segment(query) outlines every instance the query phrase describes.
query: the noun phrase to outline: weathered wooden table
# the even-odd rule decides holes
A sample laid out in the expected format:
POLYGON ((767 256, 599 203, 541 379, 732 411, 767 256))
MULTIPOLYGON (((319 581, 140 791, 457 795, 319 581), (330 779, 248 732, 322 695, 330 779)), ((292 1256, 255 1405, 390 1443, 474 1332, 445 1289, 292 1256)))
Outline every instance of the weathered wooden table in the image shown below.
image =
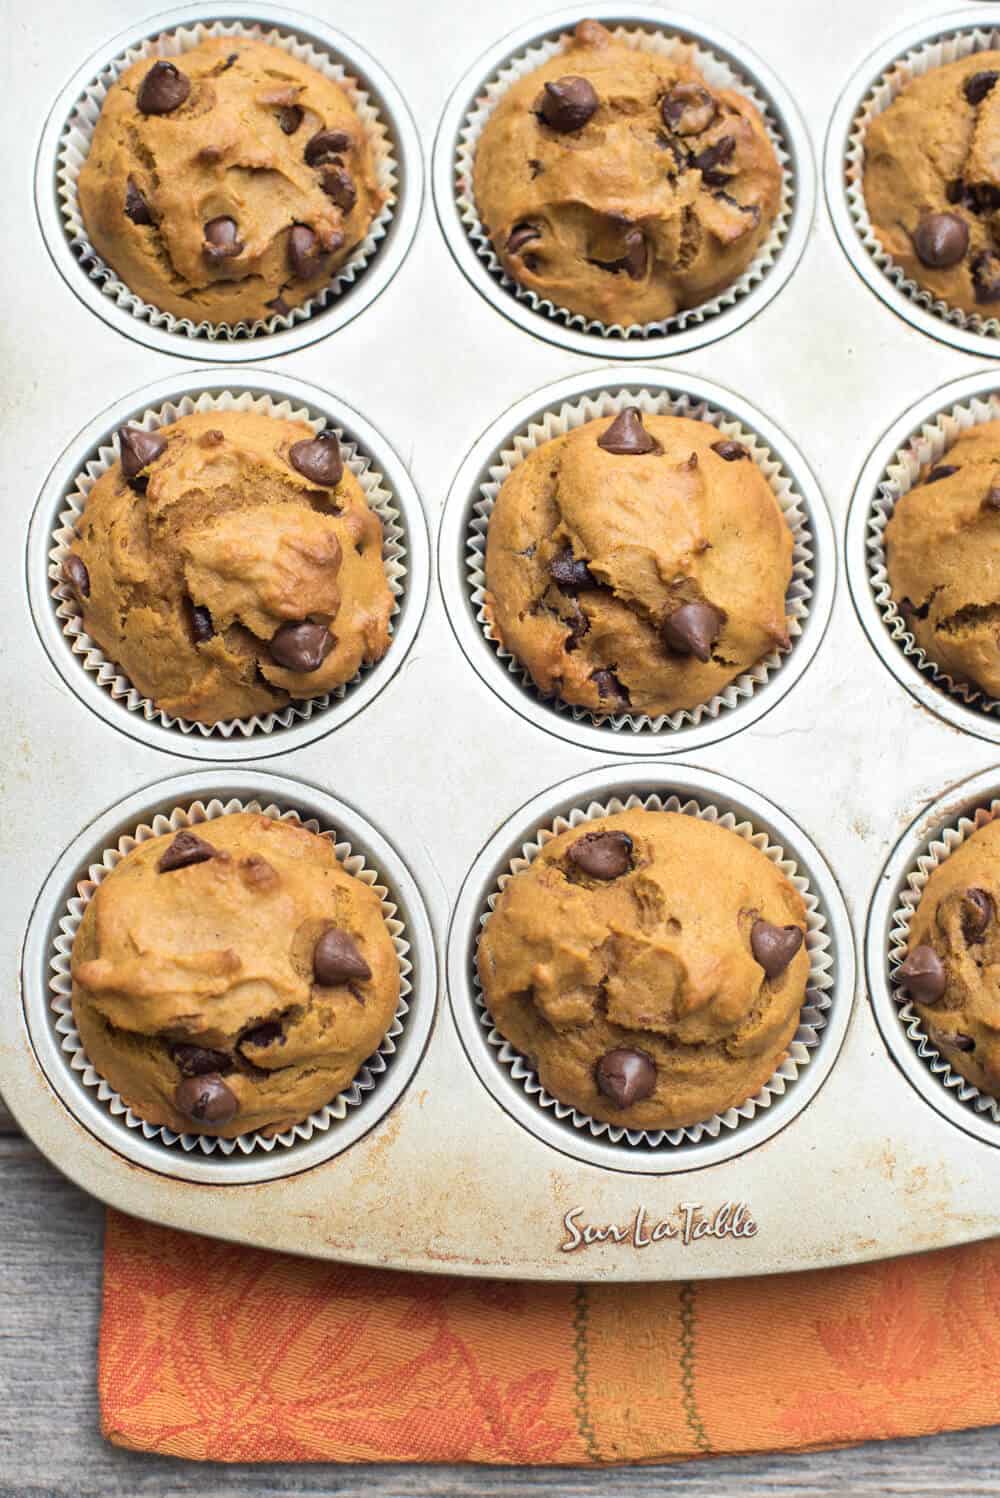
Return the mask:
POLYGON ((0 1498, 95 1498, 191 1495, 204 1498, 233 1493, 281 1498, 307 1494, 365 1498, 529 1493, 557 1498, 573 1494, 716 1494, 738 1491, 746 1498, 780 1493, 785 1497, 860 1494, 922 1494, 979 1495, 1000 1493, 997 1428, 806 1455, 718 1459, 667 1466, 591 1471, 576 1469, 494 1469, 472 1466, 207 1465, 126 1452, 105 1443, 98 1433, 95 1374, 104 1208, 60 1176, 17 1131, 0 1105, 0 1194, 3 1215, 0 1296, 0 1498))

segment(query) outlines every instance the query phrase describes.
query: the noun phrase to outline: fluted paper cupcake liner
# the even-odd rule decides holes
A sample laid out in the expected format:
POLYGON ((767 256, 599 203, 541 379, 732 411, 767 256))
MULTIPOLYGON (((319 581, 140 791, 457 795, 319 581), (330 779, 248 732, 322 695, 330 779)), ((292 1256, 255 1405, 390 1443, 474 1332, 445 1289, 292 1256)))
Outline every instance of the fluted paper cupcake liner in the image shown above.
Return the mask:
POLYGON ((67 120, 58 149, 56 186, 66 234, 72 250, 87 275, 100 286, 102 292, 134 316, 168 332, 215 341, 251 338, 295 327, 330 304, 361 275, 387 233, 398 191, 398 171, 390 135, 372 100, 356 78, 324 50, 286 30, 275 27, 218 21, 171 28, 147 39, 115 57, 87 87, 67 120), (296 309, 251 323, 198 323, 176 316, 143 300, 126 286, 90 243, 79 208, 78 181, 106 95, 122 73, 142 58, 177 58, 211 37, 254 39, 279 47, 344 88, 367 134, 373 153, 377 183, 384 200, 366 235, 326 287, 296 309))
MULTIPOLYGON (((50 591, 66 640, 86 671, 92 674, 117 702, 148 720, 187 734, 224 736, 266 734, 305 721, 343 699, 379 662, 361 667, 352 680, 328 693, 293 702, 280 710, 243 719, 230 719, 211 725, 171 716, 141 694, 84 630, 78 606, 60 571, 75 538, 75 528, 95 482, 120 459, 116 439, 111 433, 81 469, 59 515, 49 554, 50 591)), ((383 522, 382 550, 386 579, 395 600, 389 622, 390 636, 406 586, 406 535, 390 488, 369 457, 336 427, 345 465, 357 478, 370 508, 383 522)), ((307 409, 246 391, 239 394, 227 391, 186 396, 145 411, 130 423, 151 432, 198 411, 250 411, 281 419, 307 422, 317 433, 327 425, 322 417, 313 417, 307 409)))
POLYGON ((473 989, 478 1019, 499 1061, 535 1105, 596 1138, 641 1149, 696 1144, 734 1130, 758 1114, 791 1088, 821 1042, 832 1000, 834 956, 825 913, 795 861, 749 822, 709 804, 652 794, 643 799, 635 795, 577 807, 538 830, 500 877, 479 918, 480 936, 509 880, 528 867, 549 840, 568 830, 583 827, 592 820, 635 809, 674 812, 695 817, 735 832, 763 853, 791 883, 805 902, 807 927, 805 945, 811 963, 806 996, 798 1026, 787 1053, 763 1088, 739 1105, 683 1128, 635 1131, 598 1120, 555 1098, 543 1087, 529 1061, 496 1030, 479 980, 477 963, 473 962, 473 989))
POLYGON ((892 917, 889 941, 889 967, 893 994, 904 1030, 919 1056, 941 1085, 976 1113, 988 1115, 994 1123, 1000 1124, 1000 1101, 979 1089, 953 1068, 936 1047, 900 981, 899 968, 906 957, 912 919, 931 874, 944 861, 973 833, 1000 815, 1000 797, 940 831, 924 853, 915 859, 909 871, 905 887, 892 917))
POLYGON ((977 334, 995 337, 1000 333, 1000 319, 966 312, 951 305, 911 279, 882 246, 869 216, 864 194, 865 140, 870 123, 890 106, 908 83, 934 69, 978 52, 1000 49, 1000 27, 971 27, 933 38, 905 52, 875 80, 856 114, 849 133, 844 169, 848 208, 864 248, 889 281, 910 300, 950 324, 977 334))
POLYGON ((1000 700, 991 697, 973 684, 955 680, 929 657, 914 637, 892 594, 889 578, 884 534, 898 502, 915 484, 924 469, 937 463, 963 433, 982 423, 1000 418, 1000 396, 994 395, 955 405, 924 424, 894 456, 877 488, 868 517, 866 540, 868 574, 873 594, 887 631, 904 654, 939 687, 967 706, 991 716, 1000 715, 1000 700))
POLYGON ((258 1149, 270 1152, 278 1146, 289 1148, 331 1128, 370 1094, 389 1065, 409 1012, 410 945, 405 927, 377 872, 332 829, 322 829, 315 819, 301 819, 294 810, 233 798, 224 803, 219 798, 176 808, 168 815, 159 814, 119 838, 116 846, 105 849, 100 861, 91 865, 60 918, 50 957, 50 1001, 60 1045, 69 1066, 116 1118, 148 1139, 189 1152, 247 1155, 258 1149), (379 1047, 360 1069, 350 1085, 323 1107, 282 1133, 268 1136, 256 1131, 227 1139, 195 1133, 177 1133, 165 1126, 151 1125, 134 1112, 88 1061, 72 1012, 71 953, 85 909, 98 886, 134 847, 150 838, 192 827, 235 812, 255 812, 279 820, 291 820, 332 841, 337 858, 346 871, 374 889, 381 901, 382 913, 397 953, 400 970, 400 996, 393 1019, 379 1047))
POLYGON ((722 436, 742 442, 769 484, 793 537, 793 568, 785 599, 788 630, 794 651, 812 600, 813 538, 804 504, 787 472, 754 432, 702 401, 665 392, 642 390, 585 397, 550 411, 513 436, 490 468, 489 479, 480 485, 481 498, 473 504, 466 549, 466 576, 476 616, 503 667, 536 699, 577 721, 637 733, 663 733, 714 718, 748 700, 790 653, 773 650, 704 704, 655 717, 637 713, 597 714, 541 692, 516 657, 499 643, 486 615, 485 554, 489 521, 499 492, 508 475, 538 446, 597 418, 613 414, 628 406, 637 406, 644 414, 665 414, 701 420, 715 426, 722 436))
POLYGON ((761 115, 782 172, 781 200, 770 231, 748 268, 722 292, 709 300, 660 320, 643 324, 606 324, 556 304, 517 282, 505 272, 476 208, 473 186, 474 160, 480 136, 492 111, 508 87, 556 55, 572 37, 569 31, 524 48, 486 79, 460 130, 454 167, 456 198, 463 226, 488 272, 505 290, 540 314, 577 330, 602 336, 635 339, 662 337, 700 324, 734 304, 764 278, 780 252, 789 227, 796 189, 791 156, 778 122, 767 101, 750 78, 708 47, 662 31, 620 26, 611 29, 615 38, 637 48, 692 62, 713 88, 734 90, 750 100, 761 115))

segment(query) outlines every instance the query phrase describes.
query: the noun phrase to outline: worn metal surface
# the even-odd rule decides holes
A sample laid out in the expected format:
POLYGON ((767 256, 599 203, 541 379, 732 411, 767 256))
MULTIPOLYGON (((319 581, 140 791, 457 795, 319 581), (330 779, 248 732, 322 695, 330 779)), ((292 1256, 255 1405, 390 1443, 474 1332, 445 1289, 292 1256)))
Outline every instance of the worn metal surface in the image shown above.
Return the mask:
MULTIPOLYGON (((957 1128, 916 1093, 889 1057, 861 987, 841 1053, 819 1094, 781 1132, 739 1157, 676 1176, 639 1176, 573 1160, 526 1131, 488 1094, 469 1064, 446 1004, 440 1003, 427 1053, 410 1087, 385 1120, 337 1159, 281 1182, 221 1188, 171 1180, 107 1150, 55 1097, 31 1053, 12 983, 0 1039, 0 1085, 22 1125, 66 1174, 97 1195, 156 1219, 269 1245, 347 1259, 477 1273, 584 1279, 725 1275, 844 1262, 973 1238, 1000 1231, 996 1147, 957 1128), (680 1220, 685 1202, 710 1215, 727 1202, 747 1204, 757 1234, 635 1244, 634 1218, 680 1220), (625 1227, 622 1239, 564 1253, 566 1214, 578 1208, 577 1222, 625 1227)), ((73 434, 108 404, 181 366, 106 325, 70 292, 41 249, 30 192, 34 152, 50 104, 82 58, 136 16, 133 0, 105 0, 86 8, 51 0, 8 16, 18 55, 7 102, 16 112, 2 163, 3 198, 16 226, 17 295, 8 294, 7 460, 0 557, 7 608, 0 688, 6 746, 0 784, 6 807, 0 939, 9 976, 37 893, 60 850, 116 801, 178 770, 178 760, 118 732, 87 710, 51 667, 30 621, 23 575, 28 513, 50 467, 73 434)), ((416 874, 441 951, 452 905, 480 849, 517 808, 546 788, 611 760, 614 752, 550 735, 506 705, 467 664, 435 592, 408 658, 375 700, 330 735, 272 759, 267 767, 333 792, 383 832, 416 874)), ((921 809, 956 783, 995 764, 995 747, 945 722, 903 690, 865 639, 841 576, 830 626, 809 668, 763 719, 685 754, 686 776, 706 767, 748 785, 799 824, 840 882, 858 944, 888 850, 921 809)), ((280 370, 328 389, 376 425, 411 469, 433 533, 462 458, 500 413, 540 387, 586 369, 580 356, 526 333, 476 292, 455 265, 427 204, 411 253, 384 293, 347 327, 280 360, 280 370)), ((876 298, 847 261, 821 205, 797 271, 752 321, 713 344, 677 356, 677 367, 746 397, 800 449, 822 488, 840 540, 852 487, 874 443, 903 410, 946 381, 978 367, 970 355, 920 333, 876 298)), ((508 27, 532 20, 538 0, 403 7, 395 0, 372 0, 343 21, 400 86, 428 149, 449 92, 470 63, 508 27)), ((750 43, 794 95, 818 155, 838 91, 879 38, 864 0, 805 7, 764 0, 748 14, 741 0, 708 0, 698 15, 750 43)), ((918 4, 895 16, 896 26, 934 11, 918 4)))

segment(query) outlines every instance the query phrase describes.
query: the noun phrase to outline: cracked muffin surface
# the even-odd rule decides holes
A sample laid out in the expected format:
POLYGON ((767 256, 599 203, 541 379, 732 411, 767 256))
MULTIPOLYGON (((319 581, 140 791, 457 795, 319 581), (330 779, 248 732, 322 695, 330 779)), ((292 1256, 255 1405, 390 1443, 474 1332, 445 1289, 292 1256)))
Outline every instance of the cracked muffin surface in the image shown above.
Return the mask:
POLYGON ((496 639, 521 662, 541 692, 602 715, 633 711, 655 717, 706 702, 771 651, 788 649, 786 594, 792 571, 793 538, 768 482, 745 447, 703 421, 626 409, 614 417, 598 418, 536 447, 505 479, 489 519, 486 550, 486 614, 496 639))
POLYGON ((784 1057, 798 1025, 809 973, 805 908, 799 893, 765 854, 731 830, 680 813, 632 810, 586 822, 549 840, 529 866, 510 877, 483 929, 476 960, 486 1003, 497 1029, 535 1066, 542 1084, 553 1096, 592 1117, 639 1130, 680 1127, 707 1119, 759 1092, 784 1057))
POLYGON ((128 288, 153 306, 194 322, 233 323, 266 319, 300 305, 323 288, 361 242, 382 205, 370 141, 345 89, 277 46, 238 37, 214 37, 170 60, 145 59, 128 68, 108 90, 78 182, 79 208, 92 245, 128 288))
POLYGON ((475 154, 473 189, 479 215, 507 274, 540 297, 605 324, 631 325, 661 320, 713 298, 744 273, 767 236, 780 204, 781 170, 762 118, 754 104, 736 91, 711 88, 683 48, 669 58, 615 39, 600 23, 584 21, 562 51, 504 91, 483 128, 475 154))
POLYGON ((248 411, 195 412, 155 431, 125 426, 118 434, 120 458, 93 484, 62 572, 82 611, 82 626, 137 690, 169 714, 206 724, 280 710, 291 701, 330 692, 386 653, 393 600, 383 564, 381 520, 369 507, 358 480, 343 463, 335 434, 316 434, 309 424, 248 411))
POLYGON ((885 531, 887 566, 892 595, 909 629, 932 662, 958 682, 970 683, 994 698, 1000 698, 1000 421, 989 421, 967 430, 897 503, 885 531))
POLYGON ((96 1069, 142 1119, 181 1132, 202 1132, 228 1137, 255 1130, 274 1135, 308 1116, 342 1091, 382 1041, 397 1008, 400 981, 398 957, 375 891, 340 865, 331 842, 301 825, 252 813, 235 813, 139 843, 97 887, 84 913, 72 951, 73 1013, 87 1056, 96 1069))
POLYGON ((1000 820, 995 819, 977 829, 931 872, 910 925, 908 953, 899 974, 934 1046, 954 1069, 989 1095, 1000 1097, 1000 922, 997 918, 1000 899, 1000 820))
POLYGON ((931 70, 907 83, 893 102, 867 126, 865 141, 863 192, 870 220, 881 245, 908 277, 951 306, 987 317, 1000 316, 1000 88, 1000 52, 980 52, 931 70))

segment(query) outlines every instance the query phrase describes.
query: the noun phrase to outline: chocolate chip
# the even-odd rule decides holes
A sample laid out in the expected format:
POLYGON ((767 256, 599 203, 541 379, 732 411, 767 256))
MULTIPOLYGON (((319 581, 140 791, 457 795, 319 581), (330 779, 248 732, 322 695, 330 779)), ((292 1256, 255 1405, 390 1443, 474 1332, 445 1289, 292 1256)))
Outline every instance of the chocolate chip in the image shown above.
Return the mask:
POLYGON ((236 221, 225 215, 211 219, 203 225, 204 240, 203 255, 211 263, 217 263, 223 260, 237 256, 243 252, 245 245, 239 237, 236 221))
POLYGON ((568 620, 563 620, 567 625, 569 633, 564 643, 564 648, 568 653, 577 649, 581 640, 586 636, 590 628, 590 621, 579 607, 575 607, 574 611, 568 620))
POLYGON ((529 223, 515 224, 506 242, 506 251, 510 254, 516 254, 527 244, 538 240, 541 236, 541 231, 535 226, 529 223))
POLYGON ((712 449, 721 458, 728 462, 736 461, 750 458, 750 452, 744 445, 734 440, 728 439, 712 444, 712 449))
POLYGON ((137 107, 144 115, 164 115, 173 112, 188 98, 191 86, 189 78, 171 62, 161 60, 156 62, 146 74, 139 86, 136 96, 137 107))
POLYGON ((311 166, 320 165, 348 151, 352 145, 352 138, 345 131, 322 129, 311 137, 305 148, 304 154, 306 163, 311 166))
POLYGON ((931 1027, 929 1031, 929 1038, 938 1048, 955 1050, 967 1053, 975 1050, 975 1041, 973 1037, 961 1032, 951 1033, 946 1033, 931 1027))
POLYGON ((936 465, 928 474, 925 480, 925 484, 931 484, 951 476, 959 471, 958 466, 952 465, 936 465))
POLYGON ((230 1071, 232 1067, 231 1057, 225 1052, 205 1048, 192 1044, 183 1043, 171 1045, 171 1056, 183 1075, 190 1077, 202 1076, 214 1072, 220 1073, 230 1071))
POLYGON ((586 874, 594 878, 607 881, 620 877, 629 870, 633 846, 632 839, 622 830, 587 833, 571 845, 567 853, 570 862, 586 874))
POLYGON ((963 90, 966 99, 970 105, 977 106, 990 93, 996 83, 1000 73, 993 70, 982 70, 971 75, 964 83, 963 90))
POLYGON ((962 203, 966 197, 966 187, 963 179, 958 178, 952 180, 947 183, 945 191, 946 198, 949 203, 956 204, 962 203))
POLYGON ((692 655, 704 663, 710 660, 713 646, 721 633, 724 621, 722 614, 711 605, 703 602, 692 602, 681 605, 664 619, 661 630, 664 642, 669 649, 681 655, 692 655))
POLYGON ((147 201, 131 176, 127 177, 124 207, 124 213, 134 224, 142 226, 153 225, 155 221, 153 217, 147 201))
POLYGON ((972 275, 976 301, 980 303, 993 302, 1000 299, 1000 258, 988 251, 983 251, 972 261, 972 275))
POLYGON ((307 280, 316 276, 320 271, 323 252, 317 234, 309 227, 302 224, 296 224, 291 229, 288 242, 288 258, 291 271, 298 279, 307 280))
POLYGON ((274 311, 277 315, 286 316, 291 312, 291 308, 280 294, 265 304, 270 309, 274 311))
POLYGON ((288 458, 292 467, 310 482, 319 486, 333 488, 337 486, 343 474, 343 463, 337 436, 334 432, 323 432, 314 438, 294 443, 289 449, 288 458))
POLYGON ((730 177, 716 168, 728 162, 734 153, 736 142, 733 136, 725 135, 692 158, 691 165, 702 173, 703 182, 710 186, 724 186, 730 177))
POLYGON ((656 1086, 656 1067, 651 1057, 643 1051, 624 1047, 611 1050, 601 1057, 595 1069, 595 1078, 598 1089, 614 1106, 624 1109, 650 1096, 656 1086))
POLYGON ((1000 484, 995 483, 989 490, 983 503, 985 508, 989 510, 1000 511, 1000 484))
POLYGON ((971 944, 982 940, 995 914, 994 901, 987 891, 979 888, 969 888, 965 893, 963 904, 962 926, 964 938, 971 944))
POLYGON ((641 411, 636 407, 627 407, 621 411, 612 423, 597 440, 597 446, 614 455, 642 455, 660 450, 660 444, 644 429, 641 411))
POLYGON ((930 268, 948 268, 960 262, 966 254, 969 244, 969 230, 965 220, 954 214, 937 212, 925 215, 921 218, 913 235, 913 245, 918 257, 924 265, 930 268))
POLYGON ((330 927, 319 938, 314 949, 313 960, 314 979, 318 985, 330 987, 356 980, 366 980, 372 978, 371 970, 351 935, 340 928, 330 927))
POLYGON ((186 829, 177 833, 158 861, 157 868, 160 873, 170 872, 207 861, 215 857, 217 849, 186 829))
POLYGON ((689 83, 678 83, 661 101, 661 115, 665 125, 676 134, 683 136, 701 133, 712 123, 717 113, 717 105, 711 94, 701 84, 689 83))
POLYGON ((239 54, 238 52, 233 52, 228 55, 219 71, 221 73, 229 70, 234 65, 238 58, 239 54))
POLYGON ((645 274, 648 260, 648 253, 645 238, 641 230, 632 228, 625 236, 625 253, 623 257, 623 265, 627 275, 633 280, 641 280, 645 274))
POLYGON ((263 1047, 271 1045, 278 1041, 284 1041, 284 1032, 279 1021, 268 1021, 260 1024, 240 1036, 238 1044, 241 1048, 245 1046, 263 1047))
POLYGON ((752 925, 750 942, 754 959, 763 969, 767 978, 773 980, 785 971, 802 945, 805 933, 796 925, 778 926, 759 918, 752 925))
POLYGON ((335 165, 325 171, 321 184, 322 189, 331 199, 344 215, 348 215, 356 205, 357 193, 353 180, 345 168, 335 165))
POLYGON ((947 986, 947 975, 944 963, 930 945, 920 945, 913 949, 898 970, 898 978, 906 987, 911 997, 918 1003, 933 1004, 943 996, 947 986))
POLYGON ((334 641, 326 625, 307 621, 283 623, 272 637, 269 648, 272 659, 278 666, 297 673, 309 673, 317 670, 333 647, 334 641))
POLYGON ((597 94, 588 80, 575 76, 567 76, 545 83, 540 109, 542 120, 559 133, 571 133, 583 128, 597 110, 599 102, 597 94))
POLYGON ((71 552, 65 559, 61 568, 61 574, 64 581, 69 587, 79 602, 90 596, 90 583, 89 572, 83 560, 71 552))
POLYGON ((157 434, 137 427, 123 426, 118 431, 121 467, 125 478, 130 482, 138 478, 142 471, 161 456, 167 447, 166 439, 157 434))
POLYGON ((591 679, 597 686, 599 697, 602 701, 613 701, 623 706, 630 705, 629 693, 613 671, 606 669, 599 669, 591 673, 591 679))
POLYGON ((211 1124, 225 1124, 232 1120, 238 1110, 238 1102, 234 1094, 217 1073, 209 1073, 203 1076, 184 1077, 175 1090, 174 1099, 178 1111, 196 1122, 211 1124))
POLYGON ((300 105, 285 105, 279 109, 276 116, 280 129, 287 135, 293 135, 300 127, 305 114, 300 105))
POLYGON ((553 580, 563 591, 574 592, 582 588, 598 586, 585 560, 575 558, 570 547, 555 555, 550 564, 550 574, 553 580))
POLYGON ((215 631, 211 613, 207 607, 191 604, 191 624, 193 636, 196 643, 204 643, 215 636, 215 631))
POLYGON ((1000 187, 993 183, 983 182, 965 186, 965 191, 968 203, 977 214, 988 214, 994 212, 1000 205, 1000 187))

